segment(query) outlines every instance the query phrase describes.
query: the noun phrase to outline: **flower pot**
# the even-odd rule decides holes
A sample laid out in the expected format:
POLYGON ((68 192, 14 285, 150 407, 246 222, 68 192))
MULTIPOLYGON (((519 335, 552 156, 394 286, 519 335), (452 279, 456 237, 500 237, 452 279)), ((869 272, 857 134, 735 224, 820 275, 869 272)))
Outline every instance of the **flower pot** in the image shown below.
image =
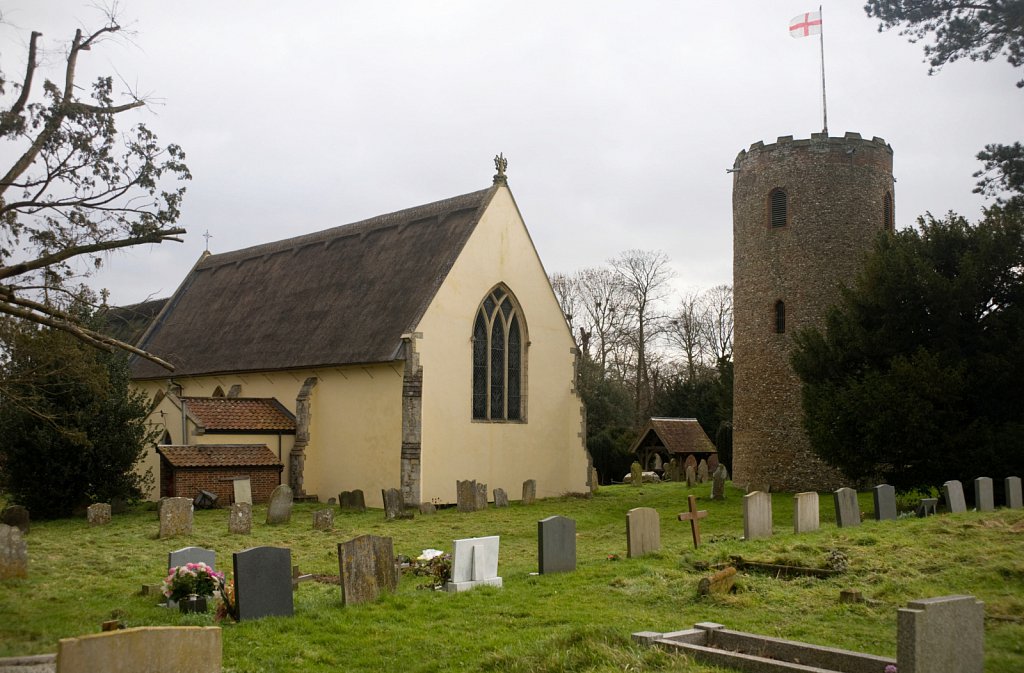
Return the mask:
POLYGON ((191 595, 177 602, 181 613, 202 613, 207 611, 207 597, 203 596, 191 595))

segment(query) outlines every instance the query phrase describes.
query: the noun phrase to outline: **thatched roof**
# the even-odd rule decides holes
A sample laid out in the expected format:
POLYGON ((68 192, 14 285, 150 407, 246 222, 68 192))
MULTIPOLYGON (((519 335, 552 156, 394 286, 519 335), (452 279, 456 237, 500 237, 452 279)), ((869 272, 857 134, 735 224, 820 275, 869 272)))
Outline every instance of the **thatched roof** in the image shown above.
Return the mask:
MULTIPOLYGON (((451 268, 498 186, 488 189, 287 240, 201 258, 138 345, 176 365, 175 376, 387 362, 400 358, 401 335, 413 329, 451 268)), ((169 372, 152 363, 135 357, 131 374, 138 379, 167 377, 169 372)))
POLYGON ((716 448, 695 418, 651 418, 649 422, 642 430, 631 448, 630 452, 634 453, 643 448, 652 447, 665 449, 669 454, 707 454, 717 452, 716 448))
POLYGON ((168 298, 162 298, 122 307, 111 307, 102 313, 103 326, 101 330, 103 333, 130 344, 135 344, 167 303, 168 298))

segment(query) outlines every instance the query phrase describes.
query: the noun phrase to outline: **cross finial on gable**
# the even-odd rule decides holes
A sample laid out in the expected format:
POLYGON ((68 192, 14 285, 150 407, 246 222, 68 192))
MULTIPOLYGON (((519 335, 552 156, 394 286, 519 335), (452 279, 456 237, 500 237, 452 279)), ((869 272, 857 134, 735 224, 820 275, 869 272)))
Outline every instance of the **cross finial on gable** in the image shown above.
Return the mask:
POLYGON ((497 173, 494 175, 493 180, 494 184, 500 184, 507 185, 507 177, 505 173, 507 169, 508 161, 503 155, 503 153, 500 153, 494 157, 494 162, 497 173))

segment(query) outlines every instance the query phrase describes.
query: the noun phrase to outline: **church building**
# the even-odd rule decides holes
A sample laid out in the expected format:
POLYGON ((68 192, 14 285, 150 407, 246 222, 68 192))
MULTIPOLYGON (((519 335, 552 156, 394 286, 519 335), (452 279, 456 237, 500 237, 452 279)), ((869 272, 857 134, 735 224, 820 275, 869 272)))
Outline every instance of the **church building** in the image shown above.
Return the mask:
POLYGON ((473 479, 517 496, 524 480, 535 479, 538 497, 589 491, 590 459, 585 446, 585 413, 575 385, 576 345, 506 180, 501 156, 491 188, 311 234, 221 254, 204 253, 138 340, 138 346, 174 364, 174 373, 140 357, 132 360, 132 380, 155 400, 149 422, 160 428, 164 441, 147 458, 158 484, 151 496, 196 494, 174 491, 199 470, 211 484, 254 470, 290 485, 298 495, 326 500, 345 490, 363 489, 368 505, 381 506, 381 489, 400 488, 408 504, 456 502, 456 480, 473 479))

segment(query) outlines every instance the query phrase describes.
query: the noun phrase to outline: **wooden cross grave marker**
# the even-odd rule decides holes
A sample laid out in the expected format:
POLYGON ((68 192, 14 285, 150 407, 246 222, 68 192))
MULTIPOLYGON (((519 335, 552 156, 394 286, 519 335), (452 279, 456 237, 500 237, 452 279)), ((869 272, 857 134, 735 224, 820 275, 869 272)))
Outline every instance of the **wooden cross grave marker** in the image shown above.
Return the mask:
POLYGON ((700 547, 700 535, 699 520, 706 517, 708 513, 706 510, 697 511, 696 504, 696 497, 689 494, 688 499, 689 512, 681 513, 677 516, 680 521, 690 521, 693 539, 695 548, 700 547))

